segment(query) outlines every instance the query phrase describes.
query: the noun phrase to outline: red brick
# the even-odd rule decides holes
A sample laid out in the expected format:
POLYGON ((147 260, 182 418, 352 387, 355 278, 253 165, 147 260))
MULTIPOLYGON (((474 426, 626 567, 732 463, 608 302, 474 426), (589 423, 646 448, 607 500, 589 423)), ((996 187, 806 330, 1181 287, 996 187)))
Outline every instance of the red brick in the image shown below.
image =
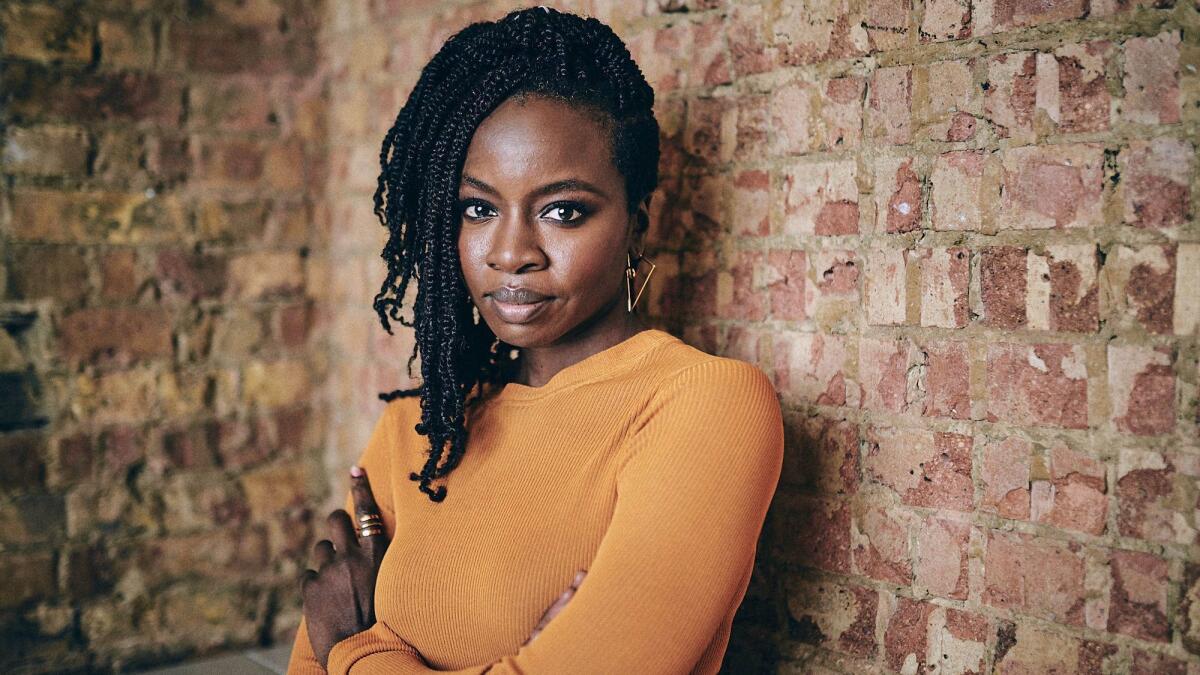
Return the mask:
POLYGON ((1112 591, 1109 618, 1109 630, 1149 641, 1166 642, 1170 640, 1169 622, 1166 614, 1169 588, 1167 561, 1157 556, 1141 552, 1114 550, 1111 555, 1112 591))
POLYGON ((1010 609, 1067 625, 1084 626, 1085 590, 1084 586, 1085 564, 1077 544, 1061 542, 1021 533, 989 531, 984 559, 985 587, 982 596, 983 602, 994 607, 1010 609))
POLYGON ((929 673, 971 673, 980 674, 985 672, 984 663, 989 655, 988 644, 992 630, 986 617, 951 608, 937 607, 930 616, 930 623, 928 653, 929 673))
POLYGON ((770 234, 770 174, 762 170, 746 170, 735 174, 732 182, 733 190, 730 200, 733 234, 741 236, 766 236, 770 234))
POLYGON ((770 123, 773 130, 772 153, 780 155, 803 154, 814 151, 857 146, 860 140, 860 128, 862 124, 862 111, 861 104, 864 82, 862 78, 848 77, 814 83, 798 80, 775 89, 770 96, 770 123))
POLYGON ((876 232, 900 233, 918 230, 921 226, 925 188, 916 166, 914 157, 881 157, 876 160, 875 169, 875 180, 876 232))
POLYGON ((266 150, 261 143, 242 139, 220 140, 213 139, 200 141, 197 155, 198 163, 192 180, 216 187, 224 186, 231 187, 247 184, 252 184, 263 178, 266 150))
POLYGON ((968 553, 971 528, 969 524, 950 520, 928 517, 916 528, 914 560, 916 584, 935 596, 963 600, 967 599, 968 585, 968 553))
POLYGON ((111 236, 114 231, 128 230, 131 226, 132 214, 145 199, 141 195, 94 191, 67 192, 48 189, 25 188, 13 190, 10 196, 11 218, 8 231, 14 241, 36 241, 70 243, 97 242, 111 236))
POLYGON ((1195 515, 1193 497, 1200 488, 1200 462, 1193 456, 1179 453, 1129 450, 1121 450, 1116 491, 1118 508, 1117 525, 1121 535, 1143 539, 1154 542, 1193 545, 1199 541, 1198 532, 1200 528, 1195 515))
POLYGON ((903 145, 912 141, 912 69, 909 65, 877 69, 872 75, 869 91, 867 108, 864 121, 867 136, 894 145, 903 145))
POLYGON ((34 552, 26 554, 7 553, 0 561, 0 576, 7 581, 0 587, 0 608, 11 609, 33 600, 54 597, 56 590, 54 555, 50 552, 34 552))
POLYGON ((313 72, 317 61, 317 49, 315 31, 305 30, 302 23, 293 20, 287 23, 287 32, 277 30, 275 26, 249 25, 233 23, 224 18, 180 21, 169 25, 169 45, 177 66, 194 72, 220 74, 251 72, 261 74, 285 74, 306 75, 313 72), (222 49, 212 49, 213 44, 220 44, 222 49))
POLYGON ((690 45, 686 51, 688 58, 687 84, 691 87, 706 87, 728 83, 731 79, 732 69, 726 56, 727 52, 724 36, 724 16, 712 15, 708 20, 691 25, 690 45))
POLYGON ((4 56, 43 61, 70 61, 86 63, 91 62, 93 49, 93 23, 75 7, 67 9, 53 7, 47 3, 6 5, 0 13, 0 26, 6 34, 4 56))
POLYGON ((901 47, 908 44, 908 36, 911 30, 910 19, 912 4, 911 0, 877 0, 867 3, 865 10, 865 27, 871 52, 885 51, 901 47))
POLYGON ((1050 53, 1022 52, 1003 54, 992 57, 988 63, 988 83, 985 105, 988 117, 995 127, 998 136, 1030 141, 1044 133, 1070 133, 1103 131, 1109 128, 1110 95, 1106 83, 1106 72, 1115 52, 1112 43, 1101 40, 1084 44, 1072 43, 1064 44, 1050 53))
POLYGON ((1091 669, 1087 667, 1108 645, 1086 642, 1057 630, 1041 628, 1031 622, 1019 622, 1001 621, 997 638, 994 672, 1018 675, 1037 675, 1053 673, 1094 673, 1103 672, 1099 668, 1091 669), (1089 649, 1089 645, 1094 645, 1102 649, 1089 649))
POLYGON ((982 322, 986 325, 1007 329, 1014 329, 1026 326, 1027 250, 1017 246, 995 246, 982 249, 980 256, 980 281, 983 310, 982 322))
POLYGON ((34 64, 10 62, 4 66, 0 80, 0 88, 14 93, 9 102, 9 111, 24 118, 68 119, 75 123, 117 121, 123 120, 171 125, 178 124, 182 112, 183 88, 181 83, 166 75, 128 71, 114 73, 53 71, 34 64))
POLYGON ((914 429, 900 429, 884 427, 872 427, 867 434, 868 446, 864 455, 864 473, 874 481, 892 490, 908 505, 964 511, 971 511, 974 489, 971 480, 971 437, 958 434, 914 429))
POLYGON ((0 435, 0 488, 36 489, 45 482, 46 472, 45 460, 47 444, 45 434, 35 431, 26 430, 6 432, 0 435))
POLYGON ((850 423, 821 416, 810 416, 806 414, 786 414, 785 419, 785 443, 787 450, 784 456, 781 482, 826 495, 843 494, 854 494, 859 489, 859 462, 858 458, 859 436, 857 426, 850 423))
POLYGON ((791 235, 828 235, 857 234, 859 230, 859 198, 856 180, 856 163, 852 160, 794 164, 785 171, 780 186, 784 211, 783 233, 791 235))
POLYGON ((972 36, 971 5, 970 0, 931 0, 926 3, 921 25, 920 32, 922 42, 929 42, 959 39, 972 36))
POLYGON ((1032 520, 1063 528, 1099 535, 1105 531, 1108 508, 1106 481, 1106 469, 1104 463, 1091 458, 1060 443, 1049 449, 1050 480, 1040 480, 1033 483, 1032 498, 1032 520))
POLYGON ((286 305, 277 310, 275 322, 277 339, 286 347, 301 347, 306 344, 312 327, 315 308, 312 302, 303 302, 286 305))
POLYGON ((682 58, 688 45, 689 31, 686 23, 675 23, 655 28, 646 28, 625 37, 626 43, 648 82, 659 95, 684 86, 686 63, 682 58))
POLYGON ((921 348, 925 358, 925 397, 923 414, 927 416, 948 417, 955 419, 969 419, 971 412, 970 389, 970 364, 965 344, 945 341, 924 343, 921 348))
POLYGON ((294 252, 261 251, 239 255, 229 260, 228 275, 228 287, 235 297, 245 299, 260 299, 269 297, 294 295, 304 288, 304 273, 300 257, 294 252))
POLYGON ((126 425, 119 425, 108 428, 100 434, 99 440, 100 456, 98 476, 102 481, 120 481, 125 480, 130 469, 143 462, 147 454, 148 439, 146 430, 126 425))
POLYGON ((858 287, 861 265, 855 251, 820 247, 816 251, 809 254, 808 259, 812 269, 810 273, 812 281, 806 288, 806 313, 823 326, 834 326, 840 324, 847 327, 852 326, 860 306, 858 287))
POLYGON ((852 547, 852 569, 854 573, 901 586, 907 586, 912 582, 913 572, 912 554, 909 550, 909 532, 912 525, 912 517, 902 510, 889 508, 864 506, 855 510, 851 533, 852 547))
POLYGON ((1192 562, 1185 563, 1179 610, 1177 615, 1179 619, 1178 630, 1181 635, 1184 648, 1193 655, 1200 654, 1200 563, 1192 562))
POLYGON ((1120 184, 1125 222, 1136 227, 1165 229, 1175 227, 1188 219, 1191 208, 1189 189, 1193 174, 1194 148, 1190 142, 1166 137, 1159 137, 1149 141, 1132 141, 1119 155, 1120 184))
POLYGON ((734 70, 739 77, 765 72, 772 69, 777 58, 775 49, 770 42, 764 7, 758 4, 745 4, 739 3, 732 6, 726 25, 726 34, 734 70))
POLYGON ((1174 308, 1176 297, 1177 245, 1150 245, 1138 248, 1116 245, 1110 250, 1106 259, 1104 273, 1109 290, 1111 314, 1107 319, 1110 325, 1123 327, 1139 326, 1150 334, 1171 334, 1174 322, 1174 308))
POLYGON ((159 282, 158 287, 166 299, 179 299, 190 302, 198 299, 219 297, 223 291, 226 280, 227 260, 223 255, 169 249, 158 252, 156 263, 156 275, 159 282))
POLYGON ((768 131, 771 127, 770 101, 774 96, 747 94, 739 97, 736 104, 735 145, 736 154, 740 157, 765 157, 769 153, 771 137, 768 131))
POLYGON ((900 325, 906 323, 907 289, 907 259, 910 252, 903 250, 873 250, 868 253, 865 277, 866 313, 868 322, 872 325, 900 325))
POLYGON ((1059 344, 1030 345, 1007 343, 997 343, 988 345, 987 376, 988 401, 987 420, 1023 425, 1050 426, 1082 429, 1088 426, 1087 364, 1083 348, 1077 345, 1059 344))
POLYGON ((1121 116, 1126 120, 1135 123, 1153 125, 1177 123, 1181 121, 1179 67, 1181 38, 1178 31, 1172 30, 1150 37, 1131 37, 1124 42, 1124 60, 1125 70, 1123 80, 1125 97, 1121 104, 1121 116))
POLYGON ((1102 146, 1080 144, 1014 148, 1003 154, 1003 196, 997 216, 999 227, 1007 229, 1041 229, 1097 226, 1103 223, 1102 206, 1104 150, 1102 146))
POLYGON ((884 637, 886 664, 891 671, 927 672, 927 640, 929 619, 936 607, 934 604, 912 600, 899 595, 896 608, 888 620, 884 637))
POLYGON ((917 363, 920 354, 908 339, 882 340, 863 337, 859 341, 859 362, 860 380, 864 392, 862 406, 867 409, 884 412, 901 413, 906 411, 910 402, 908 398, 908 373, 917 363))
POLYGON ((1131 666, 1130 675, 1189 675, 1189 671, 1195 673, 1194 663, 1190 664, 1188 660, 1181 660, 1165 654, 1149 652, 1139 649, 1133 649, 1131 657, 1131 666))
POLYGON ((722 270, 718 275, 717 316, 723 318, 759 321, 765 318, 768 304, 767 294, 763 293, 762 282, 763 252, 743 250, 737 252, 727 270, 722 270))
POLYGON ((189 122, 196 127, 240 131, 266 131, 279 127, 279 114, 272 99, 270 87, 261 82, 243 80, 211 79, 202 79, 193 84, 189 90, 189 122))
POLYGON ((116 70, 123 69, 133 69, 148 70, 154 67, 157 24, 147 16, 143 15, 134 19, 124 20, 105 18, 100 20, 97 26, 97 33, 100 45, 100 61, 105 67, 116 70))
POLYGON ((853 358, 854 350, 845 337, 841 336, 802 332, 784 332, 777 336, 774 348, 774 371, 776 388, 789 400, 814 405, 841 406, 857 406, 861 398, 861 388, 857 382, 848 381, 846 370, 848 362, 853 358))
POLYGON ((97 362, 124 365, 140 360, 168 357, 172 352, 171 328, 170 319, 163 310, 150 308, 88 308, 64 316, 60 327, 63 353, 71 362, 97 362))
POLYGON ((1097 255, 1095 246, 1089 245, 1047 246, 1045 256, 1030 257, 1044 272, 1030 283, 1027 299, 1030 328, 1051 330, 1059 332, 1095 332, 1099 326, 1097 255))
POLYGON ((975 16, 976 34, 981 35, 1024 27, 1079 18, 1086 15, 1088 6, 1086 0, 1010 0, 1012 1, 990 3, 979 8, 975 16), (983 8, 991 8, 991 13, 982 12, 983 8))
POLYGON ((968 293, 970 259, 968 250, 962 247, 921 249, 916 258, 920 267, 921 289, 921 325, 948 328, 960 328, 966 326, 969 320, 967 297, 968 293))
POLYGON ((844 0, 811 5, 784 5, 780 7, 771 25, 780 62, 784 65, 792 66, 863 55, 868 47, 866 32, 861 28, 863 18, 857 6, 844 0))
POLYGON ((879 596, 875 590, 852 585, 808 580, 792 574, 787 582, 788 637, 798 642, 861 658, 873 658, 877 649, 875 634, 876 619, 879 608, 879 596))
POLYGON ((1109 394, 1112 405, 1112 420, 1116 429, 1122 432, 1139 435, 1159 435, 1171 433, 1175 428, 1175 376, 1172 368, 1174 359, 1169 348, 1155 348, 1132 345, 1108 345, 1109 394))
POLYGON ((789 320, 802 320, 807 317, 806 300, 808 266, 806 253, 802 250, 771 250, 768 254, 768 264, 770 271, 770 278, 767 283, 770 296, 770 315, 775 318, 789 320))
POLYGON ((89 140, 85 131, 77 127, 56 125, 43 125, 35 127, 11 127, 7 130, 0 161, 7 173, 41 176, 82 175, 87 171, 89 140))
POLYGON ((86 258, 83 251, 75 247, 54 245, 50 246, 30 246, 17 244, 10 247, 11 262, 8 267, 8 295, 14 299, 35 300, 51 298, 70 306, 84 299, 88 291, 87 279, 88 275, 86 258))
POLYGON ((974 139, 979 126, 978 121, 984 117, 981 92, 975 83, 975 60, 969 59, 933 62, 916 70, 914 76, 919 81, 928 83, 928 96, 914 103, 913 115, 916 122, 916 139, 923 140, 960 142, 974 139))
POLYGON ((1003 439, 988 439, 983 446, 980 476, 983 487, 983 494, 980 506, 981 510, 1014 519, 1028 519, 1030 515, 1030 478, 1032 443, 1016 436, 1010 436, 1003 439))
POLYGON ((779 519, 772 523, 768 539, 773 542, 772 553, 778 559, 794 564, 840 574, 848 574, 851 568, 850 551, 850 524, 851 514, 848 505, 840 501, 787 494, 779 497, 779 519))
POLYGON ((985 206, 985 190, 984 171, 989 158, 986 151, 963 150, 944 153, 935 158, 931 176, 931 221, 934 230, 979 230, 983 223, 983 213, 985 206))
POLYGON ((172 469, 184 469, 207 468, 215 466, 218 424, 210 421, 183 428, 171 430, 165 433, 162 441, 164 458, 172 469))

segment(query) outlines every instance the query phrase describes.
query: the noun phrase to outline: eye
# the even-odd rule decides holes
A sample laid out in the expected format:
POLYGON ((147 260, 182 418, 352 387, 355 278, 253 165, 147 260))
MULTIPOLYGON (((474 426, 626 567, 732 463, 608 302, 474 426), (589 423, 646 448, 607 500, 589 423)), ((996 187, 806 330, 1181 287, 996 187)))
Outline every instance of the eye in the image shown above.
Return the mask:
POLYGON ((482 220, 494 216, 495 212, 490 206, 482 202, 474 201, 469 201, 461 204, 460 209, 464 217, 473 220, 482 220))
POLYGON ((543 212, 542 217, 566 223, 579 220, 588 213, 585 206, 576 202, 558 202, 551 205, 543 212))

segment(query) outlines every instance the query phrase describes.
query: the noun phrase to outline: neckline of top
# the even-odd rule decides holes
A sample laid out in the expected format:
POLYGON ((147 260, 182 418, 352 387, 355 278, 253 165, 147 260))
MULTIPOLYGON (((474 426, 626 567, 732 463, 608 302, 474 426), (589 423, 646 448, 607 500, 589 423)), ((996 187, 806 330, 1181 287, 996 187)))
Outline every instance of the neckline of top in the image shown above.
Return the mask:
POLYGON ((497 402, 534 400, 578 384, 597 379, 601 376, 611 374, 631 365, 641 356, 659 345, 679 339, 669 333, 655 328, 649 328, 638 332, 622 341, 602 350, 558 371, 543 386, 535 387, 513 382, 506 383, 494 398, 497 402))

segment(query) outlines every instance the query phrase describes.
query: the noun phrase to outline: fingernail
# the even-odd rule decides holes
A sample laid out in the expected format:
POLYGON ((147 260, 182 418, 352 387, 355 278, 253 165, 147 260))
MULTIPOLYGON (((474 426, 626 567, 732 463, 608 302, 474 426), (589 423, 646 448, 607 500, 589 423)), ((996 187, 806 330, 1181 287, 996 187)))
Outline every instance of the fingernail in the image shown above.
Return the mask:
POLYGON ((583 579, 585 575, 585 571, 580 571, 575 575, 574 582, 575 584, 579 584, 583 579))
POLYGON ((357 465, 353 465, 350 470, 350 475, 355 478, 363 477, 364 473, 363 469, 357 465))

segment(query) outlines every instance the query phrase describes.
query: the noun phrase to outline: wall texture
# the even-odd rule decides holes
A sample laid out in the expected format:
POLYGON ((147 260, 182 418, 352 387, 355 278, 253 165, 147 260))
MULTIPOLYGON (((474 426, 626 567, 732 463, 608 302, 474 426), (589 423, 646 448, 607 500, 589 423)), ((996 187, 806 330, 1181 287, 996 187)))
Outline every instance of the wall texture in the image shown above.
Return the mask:
MULTIPOLYGON (((1200 10, 1195 3, 1118 0, 576 1, 550 4, 603 18, 624 37, 656 90, 665 149, 650 254, 658 265, 649 305, 655 321, 703 349, 754 361, 775 379, 788 419, 787 461, 727 659, 729 672, 1200 672, 1200 253, 1196 137, 1200 113, 1200 10)), ((381 278, 383 232, 370 210, 381 140, 426 60, 448 35, 472 20, 498 17, 517 3, 381 0, 327 3, 258 0, 176 3, 129 0, 113 3, 11 3, 2 9, 4 118, 0 237, 0 572, 21 582, 0 588, 0 624, 9 661, 120 667, 286 636, 298 617, 293 581, 314 532, 312 515, 341 500, 343 476, 382 408, 375 393, 404 385, 410 336, 384 334, 369 306, 381 278)))

